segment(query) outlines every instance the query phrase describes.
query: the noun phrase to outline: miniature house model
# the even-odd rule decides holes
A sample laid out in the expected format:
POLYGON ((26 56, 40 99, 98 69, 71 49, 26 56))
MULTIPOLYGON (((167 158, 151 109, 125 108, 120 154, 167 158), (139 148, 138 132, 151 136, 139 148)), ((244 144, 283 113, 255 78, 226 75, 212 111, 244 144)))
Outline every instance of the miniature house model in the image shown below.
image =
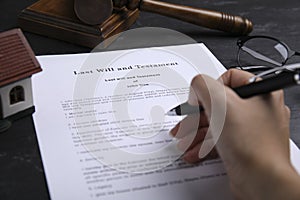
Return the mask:
POLYGON ((38 72, 42 70, 32 50, 20 29, 14 29, 6 32, 0 33, 0 119, 16 116, 29 110, 34 110, 33 103, 31 80, 31 76, 38 72))

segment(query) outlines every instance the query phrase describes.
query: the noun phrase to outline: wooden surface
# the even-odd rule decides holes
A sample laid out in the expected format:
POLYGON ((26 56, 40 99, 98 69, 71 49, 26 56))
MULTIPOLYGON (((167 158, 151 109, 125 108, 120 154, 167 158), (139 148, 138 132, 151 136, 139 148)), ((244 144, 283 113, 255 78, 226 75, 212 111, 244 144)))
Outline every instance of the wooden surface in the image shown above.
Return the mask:
MULTIPOLYGON (((39 153, 32 118, 30 116, 15 122, 9 131, 0 135, 0 199, 48 199, 47 187, 44 176, 42 164, 39 153)), ((220 10, 227 13, 235 14, 244 16, 252 20, 254 24, 254 29, 252 35, 256 34, 268 35, 276 37, 287 43, 293 49, 300 51, 300 25, 299 21, 300 17, 300 0, 275 1, 271 0, 244 0, 240 1, 236 0, 203 0, 199 1, 191 0, 164 0, 173 3, 178 3, 210 9, 220 10)), ((226 66, 236 65, 236 58, 237 48, 236 44, 237 38, 221 32, 210 30, 176 20, 150 13, 140 13, 142 14, 133 27, 156 26, 173 29, 186 34, 199 42, 204 42, 220 61, 226 66)), ((78 53, 89 52, 90 49, 49 38, 29 33, 25 33, 30 44, 37 55, 71 53, 78 53)), ((0 3, 0 31, 17 27, 17 15, 25 8, 35 2, 34 0, 20 0, 16 1, 8 0, 2 0, 0 3)), ((295 87, 285 90, 286 102, 292 111, 291 126, 291 137, 300 147, 300 87, 295 87)), ((293 57, 291 62, 300 61, 293 57)))

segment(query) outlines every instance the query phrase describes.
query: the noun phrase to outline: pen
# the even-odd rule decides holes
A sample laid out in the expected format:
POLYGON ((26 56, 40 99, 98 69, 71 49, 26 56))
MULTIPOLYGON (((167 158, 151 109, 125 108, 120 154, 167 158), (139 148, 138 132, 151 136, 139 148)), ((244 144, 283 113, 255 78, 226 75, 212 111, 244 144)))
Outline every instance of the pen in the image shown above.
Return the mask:
MULTIPOLYGON (((300 77, 299 73, 297 73, 289 71, 284 71, 277 75, 269 78, 267 78, 257 82, 251 83, 247 85, 242 86, 232 89, 242 98, 248 98, 257 95, 264 94, 281 89, 291 86, 298 85, 300 84, 300 77)), ((166 113, 166 115, 171 116, 175 116, 186 115, 195 113, 199 113, 199 112, 204 110, 202 106, 192 106, 190 105, 186 102, 172 109, 166 113)))

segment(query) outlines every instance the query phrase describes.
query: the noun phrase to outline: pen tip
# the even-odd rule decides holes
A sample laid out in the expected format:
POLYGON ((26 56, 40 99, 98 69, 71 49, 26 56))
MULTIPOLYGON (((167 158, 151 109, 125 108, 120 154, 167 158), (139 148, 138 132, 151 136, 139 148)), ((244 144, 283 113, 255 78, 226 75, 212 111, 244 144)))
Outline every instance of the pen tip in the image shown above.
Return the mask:
POLYGON ((172 110, 170 111, 169 111, 165 114, 168 116, 177 116, 176 112, 172 110))

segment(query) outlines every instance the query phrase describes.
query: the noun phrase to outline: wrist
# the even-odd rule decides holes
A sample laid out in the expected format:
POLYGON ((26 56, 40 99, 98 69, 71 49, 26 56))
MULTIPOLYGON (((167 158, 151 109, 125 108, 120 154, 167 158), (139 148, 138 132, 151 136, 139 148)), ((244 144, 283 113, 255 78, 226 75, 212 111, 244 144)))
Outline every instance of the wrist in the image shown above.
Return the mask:
POLYGON ((277 180, 278 180, 274 189, 275 190, 278 192, 273 192, 273 198, 271 199, 283 199, 296 200, 300 199, 300 189, 299 191, 300 185, 300 177, 299 175, 294 168, 290 165, 289 169, 286 169, 279 174, 277 176, 277 180))
POLYGON ((245 195, 251 198, 248 199, 253 199, 262 200, 269 199, 276 200, 287 199, 291 200, 300 198, 300 178, 298 174, 294 169, 291 164, 287 163, 284 164, 280 162, 276 165, 271 167, 270 166, 266 168, 259 170, 253 177, 252 181, 252 188, 248 188, 249 195, 245 195))

